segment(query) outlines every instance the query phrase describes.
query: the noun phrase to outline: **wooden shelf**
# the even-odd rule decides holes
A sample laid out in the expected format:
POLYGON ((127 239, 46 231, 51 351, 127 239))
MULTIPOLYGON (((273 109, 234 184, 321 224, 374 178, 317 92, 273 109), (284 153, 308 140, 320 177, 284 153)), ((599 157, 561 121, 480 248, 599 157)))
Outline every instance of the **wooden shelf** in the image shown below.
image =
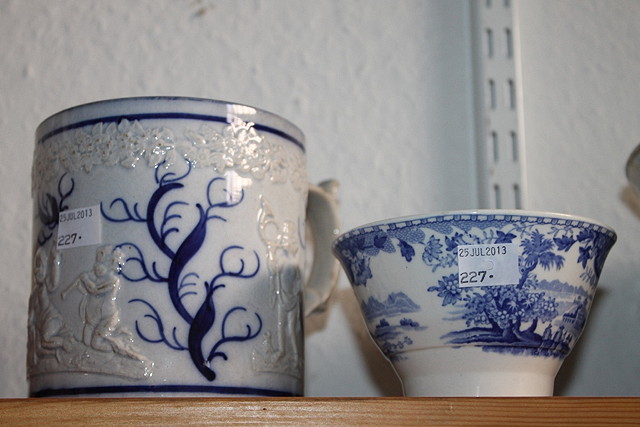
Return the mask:
POLYGON ((552 397, 548 398, 272 398, 238 399, 209 398, 89 399, 0 399, 0 425, 93 425, 97 426, 140 425, 232 424, 289 425, 386 425, 390 426, 411 425, 565 425, 571 424, 590 425, 640 425, 640 397, 616 397, 606 398, 584 397, 552 397))

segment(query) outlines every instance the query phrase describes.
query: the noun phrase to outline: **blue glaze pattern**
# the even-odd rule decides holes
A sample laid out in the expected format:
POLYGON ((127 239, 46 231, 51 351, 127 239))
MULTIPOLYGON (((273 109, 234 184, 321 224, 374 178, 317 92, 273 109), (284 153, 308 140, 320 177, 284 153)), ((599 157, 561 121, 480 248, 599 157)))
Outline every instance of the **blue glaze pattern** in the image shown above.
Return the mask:
POLYGON ((425 302, 437 300, 442 324, 451 324, 451 329, 439 336, 440 343, 429 343, 434 346, 440 345, 457 346, 471 345, 480 346, 486 351, 563 358, 575 343, 583 328, 606 257, 616 238, 615 233, 603 226, 569 217, 516 214, 499 215, 476 213, 430 216, 429 217, 361 227, 338 238, 334 245, 334 253, 340 260, 357 295, 363 295, 362 310, 371 332, 380 347, 391 360, 407 357, 403 354, 416 340, 405 326, 412 325, 421 328, 431 328, 425 321, 425 302), (518 282, 510 285, 461 287, 458 281, 458 245, 516 243, 519 251, 518 264, 520 275, 518 282), (414 284, 421 290, 410 297, 399 291, 405 284, 379 283, 377 276, 386 266, 385 277, 408 266, 422 270, 422 282, 414 284), (561 272, 567 266, 580 272, 577 276, 559 274, 555 280, 554 272, 561 272), (392 320, 411 312, 414 319, 392 320), (408 332, 403 336, 397 335, 402 326, 408 332), (396 257, 393 261, 382 261, 380 257, 396 257), (371 294, 383 296, 382 300, 374 298, 371 294), (384 263, 384 267, 376 269, 377 263, 384 263))
POLYGON ((224 191, 224 178, 217 177, 210 180, 205 190, 205 204, 192 204, 180 198, 180 190, 186 189, 183 181, 191 172, 191 165, 184 174, 178 175, 160 167, 155 170, 156 191, 151 194, 144 214, 140 213, 139 203, 117 198, 102 207, 102 214, 108 221, 121 223, 128 222, 138 223, 147 230, 149 236, 162 256, 152 259, 134 242, 122 242, 116 246, 127 254, 126 262, 120 273, 130 282, 150 282, 164 285, 173 308, 187 326, 187 334, 179 337, 177 325, 166 324, 161 312, 156 309, 152 303, 143 298, 132 299, 129 303, 140 305, 146 312, 143 317, 152 321, 151 330, 144 330, 136 321, 136 331, 143 340, 153 343, 161 343, 176 351, 188 351, 194 365, 210 382, 216 379, 215 362, 229 360, 224 348, 227 343, 254 340, 262 331, 262 318, 257 312, 249 321, 242 315, 248 311, 246 307, 239 305, 228 307, 220 313, 216 300, 228 285, 227 279, 253 279, 261 269, 259 254, 255 251, 246 251, 242 245, 232 245, 222 250, 218 257, 219 272, 207 280, 188 268, 191 260, 196 256, 215 223, 224 224, 227 220, 223 212, 230 211, 244 201, 244 189, 236 200, 224 197, 216 201, 215 191, 224 191), (186 208, 197 213, 197 221, 188 227, 180 223, 186 208), (219 338, 207 347, 204 340, 213 330, 217 330, 219 338), (186 301, 194 299, 199 302, 190 310, 186 301), (228 266, 231 257, 236 269, 228 266), (114 214, 116 208, 122 213, 119 217, 114 214), (174 235, 178 236, 171 245, 174 235), (244 333, 229 332, 240 330, 244 333))
POLYGON ((302 390, 301 301, 302 271, 297 271, 304 254, 299 250, 308 182, 302 134, 274 119, 259 125, 228 116, 170 113, 107 115, 87 120, 77 119, 58 127, 57 120, 39 130, 33 166, 34 224, 34 269, 29 314, 29 344, 27 369, 33 395, 140 393, 200 393, 278 396, 299 394, 302 390), (102 240, 93 247, 56 248, 60 212, 99 205, 102 240), (291 202, 266 216, 264 207, 284 194, 291 202), (109 385, 93 387, 94 374, 110 379, 109 385), (164 125, 167 119, 182 122, 174 127, 164 125), (49 381, 52 373, 62 380, 49 381), (258 131, 272 135, 265 139, 258 131))

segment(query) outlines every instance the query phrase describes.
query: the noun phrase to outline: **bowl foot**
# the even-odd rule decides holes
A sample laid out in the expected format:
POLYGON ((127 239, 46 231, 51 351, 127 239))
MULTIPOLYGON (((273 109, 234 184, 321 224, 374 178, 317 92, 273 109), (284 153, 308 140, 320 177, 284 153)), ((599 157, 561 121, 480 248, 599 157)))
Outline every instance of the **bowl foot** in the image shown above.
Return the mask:
POLYGON ((405 358, 393 362, 396 370, 401 378, 406 396, 552 396, 555 377, 563 360, 552 357, 513 354, 485 351, 480 347, 465 346, 457 348, 441 348, 413 351, 400 354, 405 358))

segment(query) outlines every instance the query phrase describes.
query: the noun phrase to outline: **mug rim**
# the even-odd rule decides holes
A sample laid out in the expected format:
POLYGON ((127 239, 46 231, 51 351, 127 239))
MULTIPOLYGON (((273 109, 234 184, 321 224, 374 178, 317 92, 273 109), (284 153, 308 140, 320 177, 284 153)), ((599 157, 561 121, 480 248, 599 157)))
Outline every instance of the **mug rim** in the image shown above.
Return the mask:
POLYGON ((557 220, 576 225, 587 225, 598 227, 600 231, 610 235, 613 239, 617 239, 617 234, 612 227, 604 223, 584 216, 546 211, 511 209, 464 209, 462 210, 450 210, 396 217, 370 222, 352 228, 338 236, 333 243, 334 248, 341 242, 352 237, 375 230, 387 231, 381 227, 399 227, 421 225, 460 219, 459 217, 479 217, 483 220, 495 217, 502 219, 521 217, 527 219, 547 219, 551 221, 557 220))
POLYGON ((42 143, 54 135, 72 129, 92 125, 102 121, 118 122, 123 119, 196 119, 229 123, 235 118, 254 123, 257 129, 276 134, 290 140, 305 151, 305 139, 304 134, 299 127, 287 119, 277 114, 264 109, 246 104, 215 99, 184 96, 134 96, 130 97, 113 98, 93 101, 72 106, 59 111, 47 117, 36 127, 35 138, 37 143, 42 143))

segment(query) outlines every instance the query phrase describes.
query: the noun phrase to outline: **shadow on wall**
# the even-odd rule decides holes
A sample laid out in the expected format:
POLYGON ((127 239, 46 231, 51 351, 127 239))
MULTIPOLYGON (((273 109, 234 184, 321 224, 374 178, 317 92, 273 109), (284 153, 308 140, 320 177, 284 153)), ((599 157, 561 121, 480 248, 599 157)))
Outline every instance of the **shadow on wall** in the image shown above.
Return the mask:
POLYGON ((631 185, 627 185, 621 190, 620 195, 620 199, 639 220, 640 218, 640 195, 631 185))
POLYGON ((350 287, 345 289, 336 289, 332 294, 324 311, 313 315, 305 319, 305 337, 325 329, 329 312, 333 309, 341 309, 347 318, 348 326, 351 330, 351 336, 355 337, 355 341, 359 352, 371 379, 375 385, 377 394, 381 396, 403 396, 402 385, 392 366, 372 340, 366 327, 356 298, 350 287))
MULTIPOLYGON (((555 395, 569 395, 569 391, 575 372, 585 372, 585 370, 579 366, 589 346, 593 346, 593 342, 598 342, 602 337, 595 336, 594 328, 590 328, 589 324, 597 322, 613 315, 603 307, 611 306, 615 306, 617 300, 619 302, 621 297, 604 286, 600 283, 597 290, 586 327, 582 336, 571 353, 564 362, 556 378, 555 395), (610 299, 614 299, 613 303, 610 299)), ((634 189, 631 185, 626 185, 620 190, 619 198, 622 202, 636 218, 640 220, 640 193, 634 189)), ((616 385, 599 383, 598 387, 604 388, 606 394, 612 389, 620 393, 620 395, 626 395, 625 391, 616 385)), ((637 373, 632 373, 629 375, 637 375, 637 373)), ((597 392, 598 396, 603 393, 597 392)), ((621 348, 617 351, 624 351, 621 348)), ((606 345, 601 342, 600 345, 606 345)))
POLYGON ((564 361, 556 377, 554 391, 554 395, 559 396, 564 396, 568 395, 572 380, 575 376, 577 372, 581 371, 579 365, 587 350, 588 342, 598 340, 596 339, 591 339, 591 334, 594 329, 589 327, 590 323, 595 322, 607 315, 603 310, 606 305, 604 302, 609 296, 609 290, 602 288, 600 283, 595 293, 589 316, 584 331, 571 352, 564 361))
POLYGON ((353 334, 357 337, 358 346, 366 364, 367 369, 381 396, 403 396, 403 392, 402 385, 391 364, 383 355, 372 339, 362 317, 361 311, 354 293, 351 289, 343 289, 339 300, 346 315, 353 334))

